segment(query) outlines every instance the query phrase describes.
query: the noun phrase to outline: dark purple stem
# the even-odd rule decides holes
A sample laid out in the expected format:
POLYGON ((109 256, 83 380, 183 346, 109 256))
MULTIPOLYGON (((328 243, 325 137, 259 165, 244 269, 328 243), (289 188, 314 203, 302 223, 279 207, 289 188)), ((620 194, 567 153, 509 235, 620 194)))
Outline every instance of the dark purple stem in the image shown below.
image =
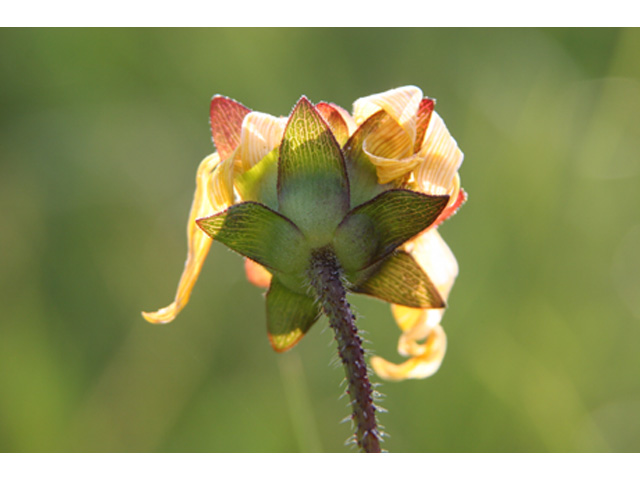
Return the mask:
POLYGON ((381 451, 379 441, 380 435, 378 431, 375 415, 376 409, 372 397, 372 389, 369 379, 361 341, 355 323, 355 318, 346 299, 346 292, 341 279, 341 269, 332 251, 327 248, 314 252, 309 273, 311 283, 322 305, 325 314, 329 319, 330 324, 334 331, 340 357, 344 366, 353 413, 352 417, 356 430, 356 440, 362 451, 368 453, 377 453, 381 451))

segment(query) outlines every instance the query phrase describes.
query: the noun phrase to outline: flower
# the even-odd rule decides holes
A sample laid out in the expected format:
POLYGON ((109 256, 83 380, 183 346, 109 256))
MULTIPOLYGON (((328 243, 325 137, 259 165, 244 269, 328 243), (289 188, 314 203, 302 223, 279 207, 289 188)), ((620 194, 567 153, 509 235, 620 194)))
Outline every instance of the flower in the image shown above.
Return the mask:
POLYGON ((216 95, 211 102, 211 130, 217 151, 200 162, 196 178, 196 189, 187 227, 188 255, 173 303, 155 312, 142 314, 151 323, 168 323, 185 307, 214 238, 245 256, 245 270, 251 283, 268 288, 267 309, 269 339, 276 352, 293 347, 320 316, 319 307, 308 291, 308 264, 311 253, 329 245, 342 265, 349 290, 387 300, 402 334, 397 348, 400 354, 411 358, 398 366, 376 356, 370 362, 378 375, 386 379, 423 378, 434 373, 440 366, 446 347, 446 337, 440 324, 447 297, 458 272, 457 261, 438 233, 437 226, 456 211, 466 198, 457 172, 464 157, 434 107, 434 101, 424 97, 418 87, 409 86, 362 98, 354 103, 353 117, 339 106, 324 102, 313 105, 303 96, 287 119, 252 111, 231 99, 216 95))
MULTIPOLYGON (((440 116, 433 110, 435 103, 432 99, 424 98, 420 89, 412 85, 359 99, 354 105, 354 116, 357 124, 361 124, 373 114, 380 110, 386 111, 387 116, 378 130, 371 134, 363 143, 363 149, 375 166, 380 183, 403 182, 407 188, 427 194, 446 194, 450 196, 447 206, 436 222, 419 236, 402 247, 411 253, 434 283, 445 302, 458 273, 458 266, 455 257, 437 231, 437 226, 447 218, 454 214, 466 199, 466 193, 460 189, 460 178, 457 172, 463 160, 463 155, 440 116)), ((392 305, 392 311, 398 325, 403 332, 399 340, 398 349, 400 355, 412 357, 401 365, 393 364, 379 357, 373 357, 371 361, 373 368, 380 377, 391 380, 399 380, 407 378, 424 378, 436 372, 441 364, 446 348, 446 336, 440 324, 445 309, 414 309, 398 305, 392 305)))

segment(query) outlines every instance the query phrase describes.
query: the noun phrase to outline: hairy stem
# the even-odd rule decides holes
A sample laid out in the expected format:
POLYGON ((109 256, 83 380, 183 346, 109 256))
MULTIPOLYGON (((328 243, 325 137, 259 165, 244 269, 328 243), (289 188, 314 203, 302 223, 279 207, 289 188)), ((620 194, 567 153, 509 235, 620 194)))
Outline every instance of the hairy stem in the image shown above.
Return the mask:
POLYGON ((332 251, 327 248, 314 252, 309 273, 311 282, 333 329, 338 346, 339 355, 343 363, 348 383, 348 392, 351 398, 352 416, 356 430, 356 440, 362 451, 369 453, 375 453, 380 452, 379 436, 375 415, 376 408, 373 403, 372 394, 372 389, 369 379, 361 341, 355 323, 355 318, 346 299, 346 292, 341 279, 341 269, 332 251))

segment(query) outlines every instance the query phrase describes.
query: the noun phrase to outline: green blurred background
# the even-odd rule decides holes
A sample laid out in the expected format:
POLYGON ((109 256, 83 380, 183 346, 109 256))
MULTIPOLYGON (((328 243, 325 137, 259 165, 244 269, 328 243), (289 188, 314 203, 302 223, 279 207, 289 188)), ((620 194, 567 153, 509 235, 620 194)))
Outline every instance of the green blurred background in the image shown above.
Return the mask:
MULTIPOLYGON (((351 429, 338 421, 348 414, 330 329, 318 324, 294 350, 281 356, 273 353, 266 338, 262 292, 245 281, 240 257, 215 244, 188 307, 172 325, 148 325, 138 313, 170 303, 186 254, 185 226, 198 162, 212 150, 208 122, 209 99, 218 92, 257 110, 285 116, 301 94, 349 107, 356 98, 411 83, 438 100, 438 109, 466 156, 460 174, 470 202, 440 230, 459 260, 460 272, 443 321, 450 345, 440 372, 427 380, 381 384, 386 412, 379 419, 390 435, 384 446, 392 452, 489 451, 640 451, 640 55, 640 30, 385 29, 161 30, 0 30, 0 313, 0 451, 268 451, 350 451, 343 445, 351 429)), ((398 332, 387 306, 372 299, 353 297, 370 349, 395 361, 398 332)))

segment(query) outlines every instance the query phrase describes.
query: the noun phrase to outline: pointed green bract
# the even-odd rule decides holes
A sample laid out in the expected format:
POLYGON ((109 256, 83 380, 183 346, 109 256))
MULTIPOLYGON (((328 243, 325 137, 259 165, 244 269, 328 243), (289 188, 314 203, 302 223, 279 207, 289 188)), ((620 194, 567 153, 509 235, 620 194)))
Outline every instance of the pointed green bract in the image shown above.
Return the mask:
POLYGON ((372 267, 373 273, 367 272, 361 276, 368 277, 363 281, 358 281, 350 290, 356 293, 360 293, 372 296, 387 302, 414 308, 445 308, 445 303, 436 288, 427 275, 421 268, 410 254, 402 251, 398 251, 384 260, 378 265, 372 267))
POLYGON ((340 148, 326 123, 308 100, 302 97, 291 114, 282 141, 278 166, 278 210, 292 220, 308 238, 312 246, 319 247, 329 242, 335 229, 349 209, 349 185, 345 166, 340 148))
POLYGON ((372 133, 379 125, 382 119, 388 115, 385 111, 381 110, 368 118, 354 133, 344 146, 344 158, 349 178, 350 192, 350 201, 352 207, 363 204, 390 187, 379 183, 375 166, 370 160, 368 156, 363 150, 363 143, 366 137, 372 133))
POLYGON ((297 272, 305 268, 309 254, 304 235, 300 231, 290 220, 262 205, 254 202, 244 202, 230 207, 225 211, 207 218, 198 219, 197 223, 202 230, 214 239, 241 254, 273 270, 285 272, 297 272))
POLYGON ((406 190, 395 189, 384 192, 373 199, 352 210, 339 225, 334 238, 334 245, 337 256, 346 271, 357 271, 378 261, 431 225, 446 206, 449 196, 432 196, 406 190))
POLYGON ((320 309, 316 302, 313 298, 295 293, 284 286, 274 276, 266 297, 267 317, 267 329, 270 342, 276 352, 283 352, 293 347, 304 335, 320 316, 320 309))

